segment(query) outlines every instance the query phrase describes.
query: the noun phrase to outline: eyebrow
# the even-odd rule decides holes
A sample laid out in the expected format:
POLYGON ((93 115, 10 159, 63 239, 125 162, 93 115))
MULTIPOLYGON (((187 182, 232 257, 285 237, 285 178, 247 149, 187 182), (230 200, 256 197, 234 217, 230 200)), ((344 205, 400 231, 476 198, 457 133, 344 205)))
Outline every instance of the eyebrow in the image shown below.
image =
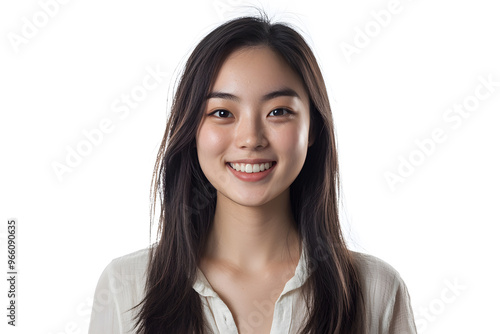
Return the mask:
MULTIPOLYGON (((294 90, 290 88, 284 88, 268 93, 261 98, 262 102, 271 100, 272 99, 283 96, 287 96, 300 98, 297 92, 294 90)), ((214 91, 214 92, 209 93, 206 98, 207 100, 211 98, 217 98, 226 99, 238 102, 240 101, 240 98, 232 94, 223 92, 214 91)))

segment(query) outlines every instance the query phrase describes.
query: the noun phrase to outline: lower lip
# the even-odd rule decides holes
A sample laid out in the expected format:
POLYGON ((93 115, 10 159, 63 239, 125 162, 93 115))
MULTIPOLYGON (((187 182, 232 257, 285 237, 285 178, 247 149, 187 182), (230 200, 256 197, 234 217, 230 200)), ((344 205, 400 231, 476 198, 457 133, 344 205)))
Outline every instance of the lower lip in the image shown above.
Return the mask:
POLYGON ((258 181, 263 179, 273 171, 276 165, 276 163, 270 168, 261 172, 253 173, 251 173, 241 172, 234 169, 228 164, 230 163, 226 163, 227 166, 234 175, 238 178, 243 181, 249 182, 253 182, 258 181))

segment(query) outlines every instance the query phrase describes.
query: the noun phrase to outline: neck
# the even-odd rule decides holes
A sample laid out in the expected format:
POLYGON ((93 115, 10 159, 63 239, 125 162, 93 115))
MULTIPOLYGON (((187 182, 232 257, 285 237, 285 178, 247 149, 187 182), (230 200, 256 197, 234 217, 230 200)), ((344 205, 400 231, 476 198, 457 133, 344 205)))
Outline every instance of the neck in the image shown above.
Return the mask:
POLYGON ((301 243, 292 214, 288 189, 275 199, 261 206, 244 206, 234 202, 218 193, 216 208, 213 222, 207 240, 204 256, 212 261, 220 262, 242 272, 256 272, 277 264, 288 262, 297 262, 301 249, 301 243))

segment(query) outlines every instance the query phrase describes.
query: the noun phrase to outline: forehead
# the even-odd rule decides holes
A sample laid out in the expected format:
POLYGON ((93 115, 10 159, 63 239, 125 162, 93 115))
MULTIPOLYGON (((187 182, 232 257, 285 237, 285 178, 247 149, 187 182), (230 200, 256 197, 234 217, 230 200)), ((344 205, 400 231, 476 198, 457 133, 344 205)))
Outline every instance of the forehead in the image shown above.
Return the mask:
POLYGON ((256 95, 261 96, 278 88, 283 88, 288 87, 298 92, 301 97, 307 99, 306 90, 299 75, 290 67, 280 54, 266 46, 257 46, 253 47, 246 47, 235 50, 226 58, 217 74, 212 91, 226 91, 234 94, 251 96, 256 95))

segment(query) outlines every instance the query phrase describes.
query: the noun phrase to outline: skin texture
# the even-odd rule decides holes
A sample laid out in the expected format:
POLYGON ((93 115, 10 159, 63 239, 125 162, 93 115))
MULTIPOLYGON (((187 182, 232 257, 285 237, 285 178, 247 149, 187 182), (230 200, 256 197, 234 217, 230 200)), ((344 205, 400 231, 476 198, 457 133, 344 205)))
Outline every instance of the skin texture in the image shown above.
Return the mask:
MULTIPOLYGON (((273 305, 286 283, 293 275, 300 257, 301 243, 294 225, 290 203, 289 188, 303 167, 308 148, 311 144, 309 98, 300 78, 277 53, 264 46, 242 48, 235 51, 224 62, 217 76, 212 91, 233 94, 237 99, 219 98, 209 98, 196 137, 197 153, 201 168, 208 180, 217 190, 217 203, 214 219, 200 268, 212 286, 231 310, 238 327, 244 327, 249 314, 255 310, 255 301, 261 301, 273 305), (277 162, 275 168, 265 179, 255 182, 248 182, 238 179, 229 169, 225 162, 253 158, 269 159, 277 162), (263 97, 267 94, 286 88, 292 89, 299 96, 280 96, 264 101, 263 97)), ((272 307, 261 324, 253 325, 253 332, 269 333, 274 311, 272 307)))

